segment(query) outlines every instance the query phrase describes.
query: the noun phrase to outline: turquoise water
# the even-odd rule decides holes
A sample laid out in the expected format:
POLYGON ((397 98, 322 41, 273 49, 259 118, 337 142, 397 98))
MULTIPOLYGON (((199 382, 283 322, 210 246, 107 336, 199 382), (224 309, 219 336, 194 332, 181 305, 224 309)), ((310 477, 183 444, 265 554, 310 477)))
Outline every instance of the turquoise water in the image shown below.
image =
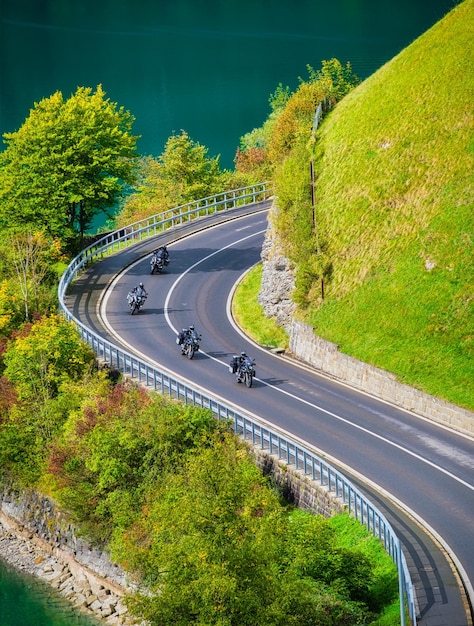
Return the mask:
POLYGON ((28 116, 32 104, 60 90, 66 98, 80 86, 96 87, 100 82, 110 99, 129 110, 137 118, 133 130, 142 137, 139 143, 140 153, 156 155, 162 154, 167 137, 182 129, 209 149, 209 156, 221 155, 221 165, 230 169, 241 136, 262 124, 269 112, 268 98, 280 83, 294 90, 298 85, 298 77, 307 78, 307 64, 318 70, 323 59, 337 58, 343 62, 350 61, 355 72, 362 78, 367 77, 446 14, 454 5, 453 0, 301 0, 295 3, 279 0, 83 0, 79 2, 50 0, 2 0, 0 35, 0 134, 17 130, 28 116))
MULTIPOLYGON (((28 116, 32 104, 60 90, 66 98, 80 86, 95 87, 100 83, 112 101, 130 111, 136 118, 133 132, 142 136, 138 145, 141 154, 161 155, 168 136, 184 128, 192 138, 208 148, 210 156, 221 155, 221 165, 230 169, 241 136, 262 124, 269 113, 268 97, 280 83, 294 90, 298 85, 298 77, 307 78, 307 64, 318 70, 323 59, 337 58, 342 62, 350 61, 354 70, 362 79, 366 78, 444 16, 457 2, 448 0, 299 0, 293 4, 286 0, 143 0, 0 0, 0 134, 17 130, 28 116)), ((0 626, 58 626, 91 623, 72 616, 45 587, 35 585, 30 578, 14 574, 0 562, 0 626)))
POLYGON ((97 626, 99 622, 72 609, 69 604, 47 585, 28 575, 20 574, 0 560, 0 626, 97 626))

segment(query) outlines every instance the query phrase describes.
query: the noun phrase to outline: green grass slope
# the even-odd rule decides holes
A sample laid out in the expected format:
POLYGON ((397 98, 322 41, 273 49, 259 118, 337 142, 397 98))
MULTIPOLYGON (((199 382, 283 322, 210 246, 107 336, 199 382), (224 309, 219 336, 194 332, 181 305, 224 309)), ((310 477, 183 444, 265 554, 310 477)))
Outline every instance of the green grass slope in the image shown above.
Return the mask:
POLYGON ((317 151, 317 221, 333 267, 322 306, 314 305, 304 315, 319 335, 339 344, 341 351, 395 373, 403 381, 461 406, 474 409, 474 36, 474 0, 465 0, 433 27, 353 91, 332 112, 321 127, 317 151))

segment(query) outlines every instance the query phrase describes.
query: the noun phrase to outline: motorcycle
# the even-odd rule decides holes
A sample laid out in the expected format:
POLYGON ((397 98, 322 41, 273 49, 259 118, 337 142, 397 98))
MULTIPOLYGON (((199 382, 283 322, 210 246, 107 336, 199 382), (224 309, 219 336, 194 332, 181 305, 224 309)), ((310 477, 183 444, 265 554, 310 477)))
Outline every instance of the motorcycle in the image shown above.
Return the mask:
POLYGON ((152 252, 152 257, 150 263, 151 274, 154 274, 155 272, 160 273, 162 272, 163 268, 169 264, 169 260, 167 252, 162 248, 160 248, 152 252))
POLYGON ((247 356, 243 357, 233 356, 232 360, 229 366, 229 371, 235 375, 238 383, 244 383, 249 389, 253 384, 253 379, 256 375, 255 368, 255 360, 247 356))
POLYGON ((201 336, 195 331, 190 331, 182 330, 176 339, 176 343, 181 346, 181 354, 186 355, 189 359, 193 358, 195 353, 200 350, 200 344, 201 336))
POLYGON ((131 315, 139 311, 139 310, 143 305, 146 299, 146 295, 140 295, 130 292, 128 292, 127 299, 131 315))

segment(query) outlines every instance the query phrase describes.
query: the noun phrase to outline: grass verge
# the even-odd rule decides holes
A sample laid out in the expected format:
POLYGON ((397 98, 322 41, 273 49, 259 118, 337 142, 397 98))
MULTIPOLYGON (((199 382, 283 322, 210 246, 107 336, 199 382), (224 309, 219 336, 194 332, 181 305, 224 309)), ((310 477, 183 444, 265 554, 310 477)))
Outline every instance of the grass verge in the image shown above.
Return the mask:
POLYGON ((263 308, 258 302, 258 294, 260 290, 262 275, 262 265, 260 263, 247 272, 237 288, 235 292, 232 304, 232 314, 237 324, 255 341, 259 344, 273 348, 287 348, 289 341, 288 335, 282 328, 278 326, 274 320, 265 316, 263 308))

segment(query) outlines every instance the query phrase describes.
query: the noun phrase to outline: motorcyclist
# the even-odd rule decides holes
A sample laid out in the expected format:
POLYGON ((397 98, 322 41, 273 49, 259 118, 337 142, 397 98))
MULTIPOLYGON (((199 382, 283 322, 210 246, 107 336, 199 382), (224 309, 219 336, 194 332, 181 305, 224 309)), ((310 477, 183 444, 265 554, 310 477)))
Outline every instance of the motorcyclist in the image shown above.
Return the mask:
POLYGON ((158 248, 154 250, 152 254, 157 258, 161 258, 164 264, 168 266, 169 260, 169 253, 166 246, 167 245, 163 245, 158 248))
POLYGON ((146 299, 148 294, 145 289, 142 281, 139 285, 130 290, 127 295, 127 300, 130 307, 131 307, 133 302, 137 302, 140 307, 140 301, 146 299))
POLYGON ((181 351, 183 355, 186 354, 189 345, 193 345, 193 352, 199 349, 199 344, 197 343, 201 340, 201 336, 196 333, 194 325, 190 325, 188 329, 183 329, 179 334, 177 339, 177 343, 181 346, 181 351))
POLYGON ((167 249, 166 245, 162 245, 161 247, 160 245, 159 251, 161 251, 161 255, 163 259, 164 264, 167 265, 168 265, 169 261, 169 253, 167 249))
POLYGON ((243 381, 242 380, 242 367, 246 362, 249 358, 245 351, 241 351, 240 355, 238 358, 237 380, 239 382, 243 381))
POLYGON ((180 331, 177 339, 177 343, 182 346, 182 347, 183 352, 188 339, 191 339, 192 336, 195 331, 195 329, 194 325, 190 325, 188 329, 184 328, 180 331))
POLYGON ((137 298, 145 298, 149 295, 148 294, 145 289, 144 286, 143 282, 140 282, 138 286, 134 288, 133 292, 134 291, 137 298))

